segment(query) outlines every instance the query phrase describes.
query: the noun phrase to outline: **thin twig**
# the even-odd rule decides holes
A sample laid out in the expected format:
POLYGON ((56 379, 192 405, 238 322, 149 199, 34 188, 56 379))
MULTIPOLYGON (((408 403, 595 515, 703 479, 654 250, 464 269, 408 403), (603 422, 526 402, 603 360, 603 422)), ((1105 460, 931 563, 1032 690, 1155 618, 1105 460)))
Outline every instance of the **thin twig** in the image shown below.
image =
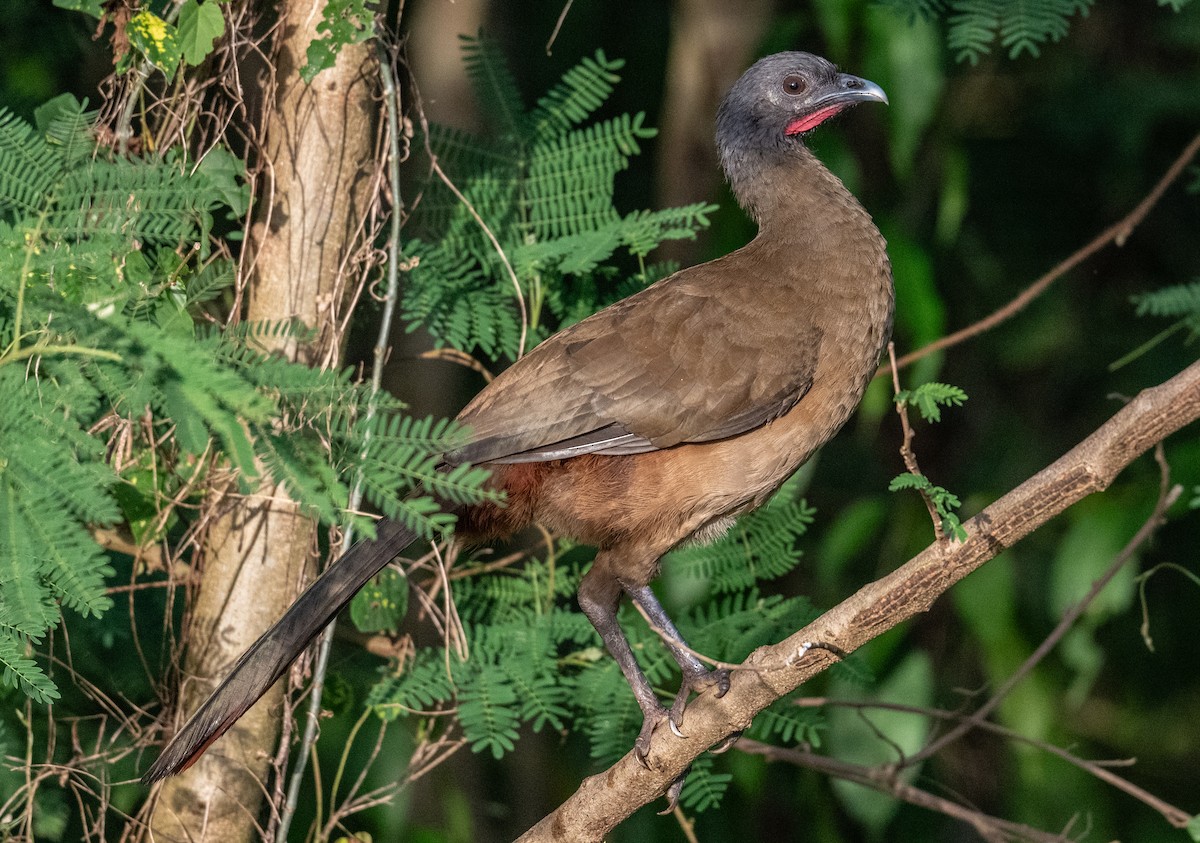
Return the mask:
POLYGON ((566 0, 566 1, 557 19, 554 27, 545 47, 546 56, 551 56, 553 44, 559 34, 567 16, 573 4, 573 0, 566 0))
MULTIPOLYGON (((977 728, 1029 746, 1052 755, 1100 779, 1116 789, 1142 802, 1163 816, 1168 822, 1178 827, 1186 824, 1191 818, 1190 814, 1112 772, 1110 768, 1133 766, 1137 759, 1103 760, 1087 760, 1051 743, 1031 737, 991 721, 975 723, 977 728)), ((858 709, 879 709, 941 720, 961 722, 970 718, 969 714, 941 709, 870 700, 840 700, 821 697, 811 697, 794 700, 798 707, 815 708, 828 706, 858 709)))
POLYGON ((482 375, 487 383, 491 383, 494 376, 480 361, 471 355, 458 349, 446 347, 428 350, 417 355, 422 359, 432 359, 449 361, 465 367, 477 372, 482 375))
POLYGON ((721 661, 708 656, 694 649, 681 640, 670 635, 660 626, 653 622, 642 606, 637 601, 630 601, 635 609, 641 614, 649 629, 654 633, 671 649, 677 649, 687 653, 717 669, 733 670, 740 669, 741 665, 721 661))
POLYGON ((941 813, 969 824, 987 839, 995 839, 1030 840, 1039 843, 1061 843, 1065 838, 1063 834, 1052 834, 1036 828, 991 816, 920 789, 900 780, 894 773, 879 768, 860 765, 820 755, 797 748, 782 748, 743 737, 735 746, 739 751, 764 757, 769 760, 782 761, 871 788, 911 804, 941 813))
POLYGON ((694 822, 687 817, 679 806, 675 805, 672 810, 672 815, 676 820, 684 836, 689 843, 699 843, 694 828, 694 822))
MULTIPOLYGON (((1190 162, 1200 151, 1200 133, 1188 144, 1145 198, 1126 216, 1103 231, 1091 241, 1061 262, 1029 286, 1007 304, 977 322, 900 357, 895 365, 904 367, 933 353, 961 343, 987 331, 1015 315, 1043 293, 1051 284, 1110 243, 1121 246, 1159 200, 1170 185, 1176 181, 1190 162)), ((886 374, 887 366, 881 366, 875 376, 886 374)))
MULTIPOLYGON (((908 418, 906 402, 899 400, 900 386, 894 343, 890 340, 887 347, 893 384, 894 405, 900 418, 902 429, 902 440, 900 452, 907 470, 918 477, 924 477, 912 446, 912 441, 915 435, 908 418)), ((940 541, 944 538, 942 523, 932 498, 925 489, 918 489, 932 520, 936 539, 940 541)))

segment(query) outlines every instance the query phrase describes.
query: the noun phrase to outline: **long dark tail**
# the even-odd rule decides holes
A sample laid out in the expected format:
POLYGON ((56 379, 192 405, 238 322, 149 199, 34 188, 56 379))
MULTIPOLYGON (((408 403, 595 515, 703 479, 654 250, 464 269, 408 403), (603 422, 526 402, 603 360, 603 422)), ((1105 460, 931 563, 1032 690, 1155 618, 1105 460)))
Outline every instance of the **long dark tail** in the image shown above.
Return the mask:
POLYGON ((307 589, 278 621, 271 627, 241 656, 228 675, 174 737, 141 779, 147 784, 184 771, 218 738, 223 734, 271 687, 306 647, 369 580, 417 538, 415 533, 385 518, 376 524, 377 539, 359 541, 307 589))

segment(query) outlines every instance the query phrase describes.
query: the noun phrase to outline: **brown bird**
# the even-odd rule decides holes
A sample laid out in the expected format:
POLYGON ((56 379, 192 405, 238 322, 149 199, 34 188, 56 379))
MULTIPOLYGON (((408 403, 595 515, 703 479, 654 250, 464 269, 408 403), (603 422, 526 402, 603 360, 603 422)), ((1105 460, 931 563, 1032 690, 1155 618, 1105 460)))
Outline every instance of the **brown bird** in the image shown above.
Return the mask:
MULTIPOLYGON (((718 112, 717 139, 722 165, 735 197, 759 226, 756 239, 728 256, 681 271, 551 337, 491 382, 457 417, 473 434, 468 444, 444 456, 446 465, 474 462, 491 468, 491 485, 506 492, 506 504, 459 507, 456 533, 469 541, 505 536, 535 521, 558 533, 598 547, 596 559, 579 586, 578 602, 627 678, 645 719, 634 749, 644 764, 652 733, 665 722, 677 733, 691 692, 728 691, 728 671, 709 671, 687 648, 649 586, 665 553, 685 541, 710 541, 725 532, 737 516, 760 505, 849 418, 864 393, 892 327, 893 285, 884 240, 861 205, 806 147, 802 136, 823 121, 863 100, 888 101, 881 88, 810 54, 788 51, 759 60, 735 83, 718 112), (670 709, 663 705, 640 669, 615 616, 622 596, 628 594, 660 630, 682 673, 682 686, 670 709)), ((174 738, 143 778, 149 783, 186 768, 260 697, 363 585, 416 538, 410 530, 384 518, 373 541, 361 541, 324 573, 248 651, 174 738)))

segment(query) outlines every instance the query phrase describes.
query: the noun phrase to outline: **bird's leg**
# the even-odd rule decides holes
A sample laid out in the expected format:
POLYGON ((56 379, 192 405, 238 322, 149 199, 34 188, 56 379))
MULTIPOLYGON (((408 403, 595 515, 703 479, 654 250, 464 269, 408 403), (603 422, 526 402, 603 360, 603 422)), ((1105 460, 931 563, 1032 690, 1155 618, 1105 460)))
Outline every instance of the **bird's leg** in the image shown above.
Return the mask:
POLYGON ((600 635, 606 647, 617 663, 631 688, 644 717, 644 722, 634 747, 636 758, 645 766, 652 734, 659 725, 669 718, 669 713, 658 699, 652 687, 637 663, 629 643, 617 621, 617 610, 623 589, 619 581, 603 563, 600 556, 581 582, 578 591, 578 600, 581 608, 600 635))
POLYGON ((691 692, 700 693, 710 688, 715 689, 715 696, 721 698, 730 688, 730 674, 728 669, 709 670, 696 656, 684 640, 649 586, 625 588, 630 597, 644 612, 652 625, 657 628, 663 641, 680 667, 683 676, 681 687, 669 712, 669 721, 672 732, 680 737, 684 709, 691 692))

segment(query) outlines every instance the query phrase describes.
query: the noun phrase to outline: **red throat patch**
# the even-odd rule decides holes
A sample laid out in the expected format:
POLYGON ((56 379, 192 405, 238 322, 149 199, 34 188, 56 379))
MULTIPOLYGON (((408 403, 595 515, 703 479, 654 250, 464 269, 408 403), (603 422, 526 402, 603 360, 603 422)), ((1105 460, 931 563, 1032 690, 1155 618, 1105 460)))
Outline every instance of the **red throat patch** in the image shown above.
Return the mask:
POLYGON ((807 132, 838 113, 845 108, 847 104, 833 104, 806 115, 788 124, 785 130, 785 135, 792 136, 807 132))

